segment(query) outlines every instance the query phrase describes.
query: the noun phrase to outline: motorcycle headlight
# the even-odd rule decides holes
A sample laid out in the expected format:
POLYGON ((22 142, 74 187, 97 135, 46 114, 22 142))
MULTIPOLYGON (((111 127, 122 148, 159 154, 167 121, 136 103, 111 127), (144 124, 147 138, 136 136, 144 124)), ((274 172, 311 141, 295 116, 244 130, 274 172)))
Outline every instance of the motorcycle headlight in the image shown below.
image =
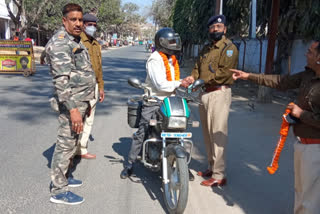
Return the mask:
POLYGON ((187 121, 186 117, 171 117, 169 118, 168 127, 170 129, 185 129, 187 126, 187 121))

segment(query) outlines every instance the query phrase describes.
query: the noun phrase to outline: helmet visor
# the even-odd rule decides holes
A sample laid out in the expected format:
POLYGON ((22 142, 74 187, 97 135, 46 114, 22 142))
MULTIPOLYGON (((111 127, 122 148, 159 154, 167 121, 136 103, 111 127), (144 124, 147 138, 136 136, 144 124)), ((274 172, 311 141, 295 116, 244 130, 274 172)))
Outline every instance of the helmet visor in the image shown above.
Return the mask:
POLYGON ((160 38, 160 42, 161 46, 167 49, 176 51, 180 51, 181 49, 181 40, 178 34, 176 34, 171 37, 167 38, 160 38))

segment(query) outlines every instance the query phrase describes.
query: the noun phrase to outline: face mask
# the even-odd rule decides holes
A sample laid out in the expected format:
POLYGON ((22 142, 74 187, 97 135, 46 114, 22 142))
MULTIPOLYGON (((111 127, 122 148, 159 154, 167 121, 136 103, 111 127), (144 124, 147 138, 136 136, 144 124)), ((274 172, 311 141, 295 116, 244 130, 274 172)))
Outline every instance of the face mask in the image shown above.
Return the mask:
POLYGON ((214 41, 218 41, 222 39, 222 37, 224 34, 224 32, 212 32, 214 33, 209 33, 209 35, 210 39, 214 41))
POLYGON ((94 35, 97 29, 95 28, 97 27, 91 26, 87 26, 85 29, 86 34, 92 37, 94 37, 94 35))

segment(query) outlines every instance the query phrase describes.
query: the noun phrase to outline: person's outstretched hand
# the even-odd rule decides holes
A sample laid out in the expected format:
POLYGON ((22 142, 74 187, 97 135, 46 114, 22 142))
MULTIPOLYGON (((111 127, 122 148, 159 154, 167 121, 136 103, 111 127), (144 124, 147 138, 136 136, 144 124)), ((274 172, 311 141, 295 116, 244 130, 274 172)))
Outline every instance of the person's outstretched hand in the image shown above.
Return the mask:
POLYGON ((232 73, 233 71, 233 75, 232 76, 234 80, 240 79, 247 80, 249 76, 249 73, 247 73, 243 71, 235 69, 229 69, 232 73))
POLYGON ((191 76, 189 76, 185 78, 182 80, 181 86, 186 88, 195 81, 193 77, 191 76))

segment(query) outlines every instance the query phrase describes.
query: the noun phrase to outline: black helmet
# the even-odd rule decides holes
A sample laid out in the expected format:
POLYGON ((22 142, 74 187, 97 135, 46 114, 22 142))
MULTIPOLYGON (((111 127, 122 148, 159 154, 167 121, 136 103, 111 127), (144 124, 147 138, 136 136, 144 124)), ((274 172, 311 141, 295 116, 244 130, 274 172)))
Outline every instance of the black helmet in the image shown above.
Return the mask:
POLYGON ((155 45, 157 50, 169 55, 174 55, 178 54, 181 50, 181 40, 179 34, 175 32, 172 28, 162 28, 156 33, 155 38, 155 45))

